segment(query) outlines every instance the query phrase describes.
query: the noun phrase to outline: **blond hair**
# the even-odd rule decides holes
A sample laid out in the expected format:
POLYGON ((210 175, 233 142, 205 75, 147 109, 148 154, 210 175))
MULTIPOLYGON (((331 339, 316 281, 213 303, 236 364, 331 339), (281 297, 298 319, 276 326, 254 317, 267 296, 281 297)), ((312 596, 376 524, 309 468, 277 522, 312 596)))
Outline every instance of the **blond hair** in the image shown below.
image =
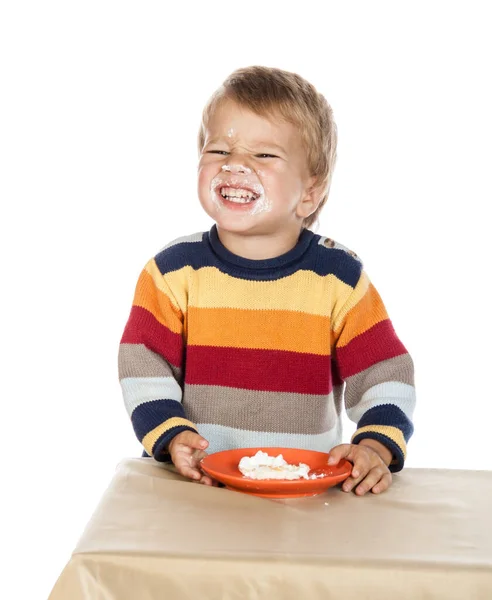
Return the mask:
POLYGON ((198 137, 199 152, 203 149, 207 125, 211 115, 223 100, 229 99, 261 116, 268 117, 278 115, 299 128, 306 154, 310 175, 317 178, 316 186, 321 192, 321 199, 316 210, 304 220, 302 226, 307 229, 317 222, 320 211, 327 201, 336 160, 337 136, 337 128, 333 118, 333 111, 323 95, 318 92, 313 85, 297 74, 274 68, 259 66, 252 66, 234 71, 211 97, 204 109, 198 137))

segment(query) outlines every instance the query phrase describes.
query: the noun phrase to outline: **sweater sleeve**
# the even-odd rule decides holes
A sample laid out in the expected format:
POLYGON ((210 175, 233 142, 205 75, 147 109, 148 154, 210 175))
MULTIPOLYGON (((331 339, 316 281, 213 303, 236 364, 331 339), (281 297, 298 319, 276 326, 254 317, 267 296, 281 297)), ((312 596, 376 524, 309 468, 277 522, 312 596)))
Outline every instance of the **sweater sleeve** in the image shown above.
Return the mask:
POLYGON ((394 457, 389 469, 395 473, 403 468, 406 455, 406 444, 413 432, 412 418, 415 404, 414 372, 412 359, 397 336, 380 297, 363 269, 361 276, 333 321, 334 350, 336 367, 341 378, 345 383, 344 399, 348 417, 357 424, 357 429, 352 438, 352 443, 357 443, 364 438, 376 439, 390 449, 394 457))
POLYGON ((182 403, 182 376, 185 352, 184 339, 185 315, 153 258, 146 266, 139 277, 129 318, 121 340, 118 360, 120 381, 125 405, 137 437, 142 444, 147 454, 161 461, 169 460, 165 450, 170 441, 180 432, 186 430, 196 431, 195 425, 186 418, 182 403))

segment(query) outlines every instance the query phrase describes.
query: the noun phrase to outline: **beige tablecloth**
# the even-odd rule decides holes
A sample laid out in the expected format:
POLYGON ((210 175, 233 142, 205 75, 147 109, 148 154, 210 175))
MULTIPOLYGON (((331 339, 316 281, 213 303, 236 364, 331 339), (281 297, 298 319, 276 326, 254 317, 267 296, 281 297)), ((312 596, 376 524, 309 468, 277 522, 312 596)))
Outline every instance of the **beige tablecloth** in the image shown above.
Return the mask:
POLYGON ((393 486, 384 494, 359 497, 334 488, 316 497, 304 499, 270 500, 188 482, 151 459, 129 459, 122 462, 52 592, 49 600, 254 599, 282 600, 323 599, 413 600, 437 598, 445 600, 492 599, 492 471, 407 469, 394 476, 393 486))

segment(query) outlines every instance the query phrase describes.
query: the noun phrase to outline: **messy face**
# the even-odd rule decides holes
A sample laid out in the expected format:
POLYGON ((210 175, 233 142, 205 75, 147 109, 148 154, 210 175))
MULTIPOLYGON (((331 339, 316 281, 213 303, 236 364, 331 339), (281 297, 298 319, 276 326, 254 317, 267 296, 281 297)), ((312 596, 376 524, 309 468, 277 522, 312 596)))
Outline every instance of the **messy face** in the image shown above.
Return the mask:
POLYGON ((293 124, 277 119, 268 119, 239 106, 231 100, 223 100, 208 121, 198 172, 198 190, 200 202, 207 213, 217 224, 219 229, 239 233, 263 234, 270 233, 274 234, 300 229, 306 208, 302 201, 309 195, 314 178, 310 177, 303 145, 298 130, 293 124))
POLYGON ((218 211, 226 210, 234 210, 240 212, 240 214, 256 214, 260 212, 271 210, 271 204, 267 197, 263 185, 257 181, 250 168, 240 164, 236 166, 232 165, 221 165, 221 174, 212 180, 210 190, 210 199, 215 205, 218 211))

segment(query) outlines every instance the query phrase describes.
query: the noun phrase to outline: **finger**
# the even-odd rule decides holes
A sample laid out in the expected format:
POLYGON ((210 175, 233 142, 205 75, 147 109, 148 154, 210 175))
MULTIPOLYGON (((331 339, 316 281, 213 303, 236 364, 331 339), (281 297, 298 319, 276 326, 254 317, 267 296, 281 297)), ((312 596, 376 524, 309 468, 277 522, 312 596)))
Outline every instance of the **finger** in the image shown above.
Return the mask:
POLYGON ((193 450, 191 455, 192 465, 194 466, 198 466, 202 459, 206 457, 207 453, 200 449, 197 449, 193 450))
POLYGON ((208 476, 204 475, 203 474, 199 482, 200 483, 209 486, 214 486, 214 480, 208 476))
POLYGON ((376 485, 377 485, 382 478, 384 474, 383 469, 375 468, 370 470, 368 474, 356 488, 355 493, 362 496, 370 490, 376 485))
POLYGON ((356 480, 352 479, 354 478, 349 477, 343 482, 342 486, 342 490, 345 492, 350 492, 356 484, 356 480))
POLYGON ((371 469, 371 465, 370 458, 366 453, 354 451, 354 458, 352 459, 353 465, 351 476, 356 482, 361 481, 367 474, 371 469))
POLYGON ((343 491, 348 492, 352 491, 356 485, 357 486, 364 478, 364 476, 368 473, 366 472, 368 471, 364 472, 357 478, 350 477, 345 480, 342 486, 343 491))
POLYGON ((197 433, 189 430, 180 433, 179 444, 190 447, 194 449, 198 449, 205 450, 209 445, 208 441, 197 433))
POLYGON ((350 478, 347 478, 343 484, 342 489, 347 492, 351 491, 351 490, 365 478, 370 471, 370 466, 368 461, 362 456, 358 456, 354 464, 350 478))
POLYGON ((193 467, 188 462, 180 461, 176 461, 175 465, 178 472, 185 477, 195 480, 200 480, 202 477, 202 473, 198 469, 193 467))
POLYGON ((328 462, 329 465, 334 465, 339 463, 341 459, 345 458, 350 459, 350 456, 353 451, 353 446, 350 444, 341 444, 336 446, 329 451, 329 455, 328 462))
POLYGON ((380 481, 372 488, 372 492, 376 494, 382 493, 383 492, 389 488, 392 482, 392 475, 391 473, 388 473, 384 474, 380 481))

